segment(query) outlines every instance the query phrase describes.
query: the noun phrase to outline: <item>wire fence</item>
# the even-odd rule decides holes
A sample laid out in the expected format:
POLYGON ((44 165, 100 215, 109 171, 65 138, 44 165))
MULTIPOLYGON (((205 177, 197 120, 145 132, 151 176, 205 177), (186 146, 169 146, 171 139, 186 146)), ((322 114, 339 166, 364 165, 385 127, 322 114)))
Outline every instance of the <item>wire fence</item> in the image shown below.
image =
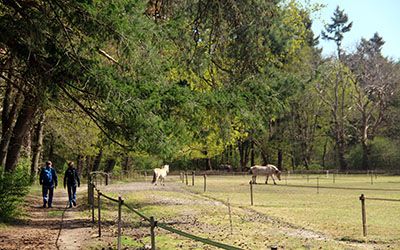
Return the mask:
POLYGON ((363 236, 366 237, 367 235, 367 224, 366 209, 366 205, 365 200, 385 201, 392 202, 400 202, 400 199, 395 199, 381 198, 371 197, 367 197, 363 194, 361 194, 359 198, 359 199, 361 202, 361 210, 362 218, 363 236))
MULTIPOLYGON (((320 180, 327 178, 316 177, 310 178, 307 173, 306 177, 300 177, 292 178, 289 180, 303 180, 307 179, 307 183, 310 180, 316 180, 316 183, 313 185, 305 185, 287 184, 288 179, 286 175, 286 184, 282 187, 297 188, 309 188, 316 189, 318 195, 320 189, 346 190, 372 191, 400 192, 400 189, 396 188, 379 188, 357 187, 350 187, 326 186, 320 185, 320 180)), ((400 202, 400 199, 394 199, 375 197, 366 197, 362 194, 360 197, 362 210, 361 211, 362 215, 363 237, 367 236, 366 210, 365 200, 379 201, 392 202, 400 202)), ((269 185, 267 184, 260 184, 262 183, 255 184, 251 179, 249 183, 250 187, 250 205, 253 206, 255 202, 254 191, 253 186, 264 185, 269 185)), ((186 185, 189 185, 188 181, 188 172, 181 172, 180 177, 183 184, 186 179, 186 185)), ((371 180, 371 185, 373 184, 373 180, 378 178, 376 172, 370 172, 368 176, 371 180)), ((203 173, 204 187, 204 192, 206 192, 207 180, 207 175, 203 173)), ((194 186, 194 180, 195 172, 193 171, 191 172, 193 181, 191 186, 194 186)), ((333 175, 333 183, 335 183, 335 175, 333 175)))
POLYGON ((101 197, 118 204, 118 232, 117 249, 121 249, 122 245, 121 239, 122 211, 121 207, 124 206, 137 215, 149 223, 151 238, 151 249, 154 250, 156 249, 156 241, 154 229, 157 227, 176 234, 186 238, 200 242, 223 249, 232 250, 236 250, 243 249, 238 247, 215 241, 192 234, 180 230, 170 226, 165 223, 156 221, 155 216, 147 216, 137 210, 130 205, 125 203, 125 202, 120 195, 117 199, 103 193, 98 189, 94 183, 90 183, 89 186, 92 191, 87 193, 93 197, 89 198, 90 203, 89 203, 92 213, 92 223, 95 224, 94 200, 95 200, 94 196, 95 190, 97 193, 97 202, 98 214, 97 218, 98 226, 98 234, 100 238, 102 234, 101 227, 102 229, 101 218, 101 197))
MULTIPOLYGON (((228 245, 220 242, 215 241, 185 232, 170 226, 165 223, 156 220, 154 216, 146 216, 130 205, 125 203, 122 197, 114 198, 101 192, 93 181, 90 185, 91 192, 89 189, 88 194, 92 197, 88 199, 92 212, 92 223, 95 224, 94 199, 94 193, 97 191, 98 220, 99 236, 101 236, 101 197, 118 204, 118 249, 121 249, 121 207, 124 206, 129 210, 137 215, 147 222, 150 229, 151 241, 151 249, 155 249, 156 241, 154 229, 157 227, 186 238, 223 249, 242 249, 237 247, 228 245)), ((320 189, 349 190, 372 191, 377 191, 400 192, 400 189, 396 188, 379 188, 357 187, 351 187, 329 186, 320 185, 320 180, 326 180, 328 175, 311 177, 307 174, 301 177, 296 177, 288 178, 289 174, 285 177, 286 184, 281 186, 292 188, 312 188, 316 189, 318 194, 320 189), (293 180, 305 180, 306 178, 308 183, 311 180, 316 180, 316 182, 309 185, 288 184, 287 181, 293 180)), ((365 200, 395 202, 400 202, 400 199, 392 199, 377 197, 365 197, 363 194, 360 198, 362 205, 362 213, 363 235, 366 236, 367 232, 366 215, 365 200)), ((194 171, 187 171, 178 173, 181 182, 190 185, 195 186, 195 183, 199 183, 200 181, 195 182, 196 172, 194 171)), ((262 185, 267 185, 265 184, 255 184, 250 181, 250 195, 251 205, 254 205, 253 186, 262 185)), ((203 179, 204 192, 207 192, 207 176, 204 172, 197 175, 203 179)), ((377 172, 370 172, 367 177, 371 179, 371 184, 373 184, 373 179, 377 178, 377 172)), ((330 173, 333 179, 333 183, 335 183, 336 173, 330 173)), ((96 173, 98 177, 103 175, 96 173)))

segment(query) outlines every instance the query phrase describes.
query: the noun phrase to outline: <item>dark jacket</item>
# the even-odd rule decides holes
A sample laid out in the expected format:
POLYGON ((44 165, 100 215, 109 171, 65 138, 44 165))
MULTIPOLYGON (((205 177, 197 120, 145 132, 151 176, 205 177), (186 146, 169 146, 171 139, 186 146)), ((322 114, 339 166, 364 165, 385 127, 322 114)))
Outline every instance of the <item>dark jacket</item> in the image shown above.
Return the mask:
POLYGON ((48 187, 52 187, 57 186, 58 182, 57 174, 56 173, 55 169, 49 166, 46 166, 41 169, 40 173, 39 184, 48 187))
POLYGON ((68 167, 65 173, 64 178, 64 188, 66 185, 71 186, 76 186, 76 185, 80 186, 80 180, 79 175, 77 169, 68 167))

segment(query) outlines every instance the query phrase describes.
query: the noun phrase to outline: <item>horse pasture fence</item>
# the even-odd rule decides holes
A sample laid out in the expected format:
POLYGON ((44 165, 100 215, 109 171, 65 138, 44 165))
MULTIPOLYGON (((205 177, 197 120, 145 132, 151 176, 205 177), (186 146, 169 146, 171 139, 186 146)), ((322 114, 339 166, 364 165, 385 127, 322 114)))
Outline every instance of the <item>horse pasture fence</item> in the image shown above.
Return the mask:
POLYGON ((233 250, 238 250, 243 249, 238 247, 229 245, 191 234, 172 227, 164 223, 157 221, 154 216, 147 216, 143 214, 128 204, 127 205, 120 195, 117 199, 106 195, 99 190, 94 183, 89 183, 90 187, 93 191, 93 192, 89 192, 93 197, 87 200, 91 201, 90 207, 92 210, 92 221, 93 225, 95 224, 94 201, 94 190, 97 192, 97 202, 98 214, 97 218, 98 232, 98 237, 102 237, 102 233, 101 228, 102 228, 101 215, 101 199, 102 197, 110 201, 118 204, 118 212, 117 249, 120 250, 122 247, 121 237, 122 225, 122 211, 121 207, 124 206, 137 215, 149 223, 151 239, 151 249, 154 250, 156 249, 156 243, 155 228, 158 227, 170 232, 177 234, 186 238, 201 242, 205 244, 217 247, 222 249, 233 250))
POLYGON ((392 202, 400 202, 400 199, 396 199, 380 198, 367 197, 362 194, 361 194, 359 198, 359 199, 361 202, 361 211, 362 217, 363 235, 364 237, 367 236, 367 231, 366 214, 366 209, 365 200, 385 201, 392 202))

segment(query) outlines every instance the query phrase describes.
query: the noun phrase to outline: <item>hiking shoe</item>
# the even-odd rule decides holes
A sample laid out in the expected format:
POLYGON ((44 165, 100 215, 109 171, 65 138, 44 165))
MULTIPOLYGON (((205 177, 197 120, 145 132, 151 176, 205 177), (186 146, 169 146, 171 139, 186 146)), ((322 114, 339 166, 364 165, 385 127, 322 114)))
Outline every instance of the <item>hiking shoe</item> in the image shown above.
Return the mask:
POLYGON ((45 204, 41 207, 46 208, 46 204, 45 204))
POLYGON ((52 205, 48 205, 48 208, 52 208, 52 205))
POLYGON ((71 203, 68 207, 68 208, 72 208, 72 207, 71 203))
POLYGON ((77 205, 76 202, 76 201, 72 201, 74 207, 75 206, 77 205))

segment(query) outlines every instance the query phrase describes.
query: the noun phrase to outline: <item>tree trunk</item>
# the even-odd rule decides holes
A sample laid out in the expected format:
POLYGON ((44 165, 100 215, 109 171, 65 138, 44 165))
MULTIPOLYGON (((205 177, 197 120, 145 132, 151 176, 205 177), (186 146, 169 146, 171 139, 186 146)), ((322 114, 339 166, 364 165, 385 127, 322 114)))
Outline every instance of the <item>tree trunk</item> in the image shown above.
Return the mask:
POLYGON ((266 166, 269 162, 269 158, 268 154, 266 154, 261 148, 260 155, 261 153, 261 157, 263 161, 262 165, 266 166))
POLYGON ((0 162, 2 166, 5 166, 7 153, 8 148, 10 139, 11 139, 14 125, 23 97, 23 96, 19 91, 15 98, 12 97, 12 87, 7 84, 7 88, 3 102, 2 123, 2 136, 0 144, 0 162))
POLYGON ((109 173, 113 171, 114 167, 116 164, 116 163, 115 159, 107 159, 106 168, 105 167, 105 172, 109 173))
POLYGON ((339 170, 343 172, 347 170, 347 164, 345 158, 345 147, 344 142, 341 138, 339 142, 338 141, 337 149, 339 164, 339 170))
POLYGON ((35 113, 37 108, 34 104, 35 102, 30 98, 25 98, 23 104, 22 108, 17 119, 16 123, 14 127, 12 136, 10 140, 6 158, 5 170, 9 172, 13 172, 17 166, 18 160, 23 142, 24 139, 28 131, 30 130, 35 113))
POLYGON ((93 167, 92 171, 97 171, 99 170, 102 157, 103 153, 103 152, 101 147, 97 156, 96 155, 93 165, 93 167))
POLYGON ((326 138, 323 149, 322 160, 322 166, 325 170, 326 155, 327 151, 328 138, 326 138))
POLYGON ((90 179, 90 173, 92 170, 92 157, 90 156, 86 156, 86 160, 85 163, 86 167, 86 171, 85 171, 89 181, 90 179))
POLYGON ((84 156, 82 155, 78 155, 77 158, 77 165, 76 163, 77 167, 78 173, 82 173, 84 166, 84 156))
POLYGON ((208 170, 213 170, 211 160, 208 156, 208 151, 206 150, 204 150, 203 153, 206 156, 205 160, 204 164, 205 162, 205 168, 203 169, 208 170))
POLYGON ((292 171, 294 172, 296 164, 295 158, 295 154, 294 149, 291 154, 291 159, 292 171))
POLYGON ((243 171, 244 163, 244 149, 243 144, 241 140, 238 140, 238 144, 239 158, 239 171, 243 171))
POLYGON ((48 154, 48 159, 53 159, 54 157, 54 149, 55 139, 53 133, 50 133, 50 139, 48 147, 49 147, 48 154))
POLYGON ((251 140, 251 152, 250 150, 251 154, 250 160, 251 162, 251 166, 254 166, 255 164, 255 149, 254 144, 255 144, 254 140, 251 140))
POLYGON ((278 149, 278 157, 277 168, 282 171, 283 165, 283 153, 281 149, 278 149))
POLYGON ((249 152, 250 154, 249 145, 249 139, 248 141, 247 139, 243 141, 241 140, 238 141, 238 146, 240 161, 240 171, 244 171, 245 168, 247 168, 247 164, 249 160, 249 152))
POLYGON ((123 162, 122 167, 124 168, 121 168, 125 171, 127 171, 131 169, 132 161, 131 157, 127 156, 126 156, 123 162))
POLYGON ((21 150, 21 156, 28 159, 31 159, 32 153, 32 129, 29 129, 26 134, 23 140, 23 144, 21 150))
POLYGON ((368 141, 362 141, 362 169, 367 170, 369 170, 370 166, 369 165, 369 158, 370 148, 367 142, 368 141))
POLYGON ((206 158, 207 165, 208 169, 212 171, 213 169, 212 165, 211 158, 206 158))
POLYGON ((45 117, 44 113, 42 113, 39 118, 39 120, 35 127, 34 132, 34 140, 32 154, 33 154, 32 158, 31 167, 31 178, 34 179, 38 171, 40 158, 42 152, 43 144, 43 139, 44 121, 45 117))

